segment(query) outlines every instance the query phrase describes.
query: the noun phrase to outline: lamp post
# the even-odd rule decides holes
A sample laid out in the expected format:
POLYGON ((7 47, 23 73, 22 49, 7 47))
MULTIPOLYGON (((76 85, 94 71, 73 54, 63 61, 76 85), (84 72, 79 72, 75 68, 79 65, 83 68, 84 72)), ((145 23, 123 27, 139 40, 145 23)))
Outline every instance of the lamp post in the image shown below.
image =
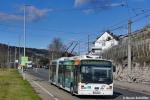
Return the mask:
MULTIPOLYGON (((24 30, 23 28, 24 32, 24 37, 23 35, 24 39, 24 55, 23 55, 25 58, 25 53, 26 41, 26 5, 24 5, 24 30)), ((25 66, 22 66, 22 70, 23 80, 25 80, 25 76, 24 69, 23 67, 25 66)))
POLYGON ((24 5, 24 58, 25 56, 25 51, 26 47, 25 49, 26 45, 26 5, 24 5))
MULTIPOLYGON (((24 55, 22 56, 26 57, 26 7, 31 5, 24 5, 24 55)), ((25 79, 25 73, 23 72, 23 68, 22 66, 23 79, 25 79)))

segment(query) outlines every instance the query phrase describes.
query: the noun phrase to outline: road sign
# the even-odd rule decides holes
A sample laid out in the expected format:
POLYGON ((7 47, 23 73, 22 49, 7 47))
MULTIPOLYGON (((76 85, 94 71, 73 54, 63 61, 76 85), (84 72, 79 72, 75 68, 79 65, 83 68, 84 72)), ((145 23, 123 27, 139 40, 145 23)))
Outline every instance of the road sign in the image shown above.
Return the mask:
POLYGON ((21 65, 24 66, 28 63, 28 57, 24 56, 22 57, 21 58, 21 65))

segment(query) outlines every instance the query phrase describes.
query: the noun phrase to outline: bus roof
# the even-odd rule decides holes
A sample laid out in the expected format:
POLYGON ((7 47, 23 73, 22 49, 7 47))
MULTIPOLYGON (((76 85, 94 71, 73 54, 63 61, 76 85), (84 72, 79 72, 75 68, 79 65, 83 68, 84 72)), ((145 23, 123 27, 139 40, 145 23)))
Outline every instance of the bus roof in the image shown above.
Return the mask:
POLYGON ((83 55, 80 56, 76 56, 70 57, 62 57, 56 60, 51 61, 54 62, 65 61, 70 60, 102 60, 109 61, 113 62, 110 60, 100 58, 97 56, 83 55))

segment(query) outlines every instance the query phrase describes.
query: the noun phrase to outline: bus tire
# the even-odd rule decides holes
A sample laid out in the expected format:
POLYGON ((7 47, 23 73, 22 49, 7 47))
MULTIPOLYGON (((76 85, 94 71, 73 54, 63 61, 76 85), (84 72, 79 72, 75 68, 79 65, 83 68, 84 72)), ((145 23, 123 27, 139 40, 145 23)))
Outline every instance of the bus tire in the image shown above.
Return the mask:
POLYGON ((50 82, 49 80, 50 85, 53 85, 51 80, 50 82))

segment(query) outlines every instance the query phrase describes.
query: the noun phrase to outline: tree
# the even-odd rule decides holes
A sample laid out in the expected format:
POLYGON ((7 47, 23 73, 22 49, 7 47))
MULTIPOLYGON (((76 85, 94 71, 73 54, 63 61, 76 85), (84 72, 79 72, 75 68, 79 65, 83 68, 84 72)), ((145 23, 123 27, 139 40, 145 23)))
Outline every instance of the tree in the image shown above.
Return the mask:
POLYGON ((48 65, 49 63, 49 59, 47 58, 41 58, 39 61, 39 65, 44 66, 48 65))
POLYGON ((61 40, 60 38, 54 38, 50 44, 49 45, 50 59, 51 60, 59 58, 63 55, 61 54, 65 52, 65 46, 61 40))

